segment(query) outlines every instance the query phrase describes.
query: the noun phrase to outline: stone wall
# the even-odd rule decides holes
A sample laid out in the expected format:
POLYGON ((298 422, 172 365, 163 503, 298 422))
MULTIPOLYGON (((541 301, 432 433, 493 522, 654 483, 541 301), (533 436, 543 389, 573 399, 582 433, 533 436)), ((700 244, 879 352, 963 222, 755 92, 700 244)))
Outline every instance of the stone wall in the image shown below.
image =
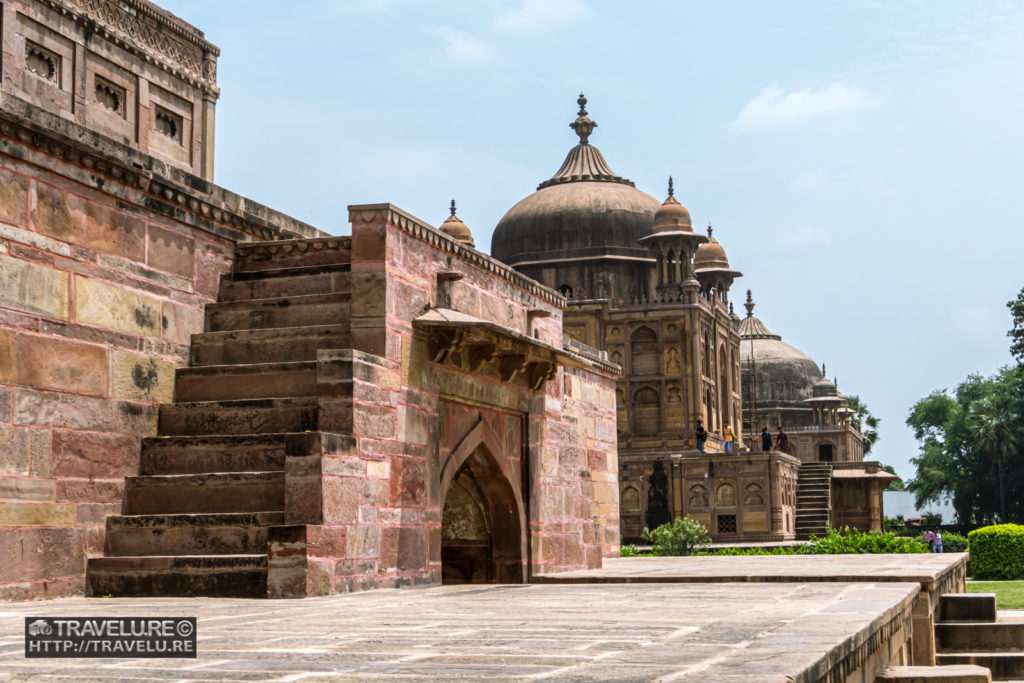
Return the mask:
POLYGON ((217 48, 204 39, 203 32, 144 0, 10 0, 2 5, 2 95, 23 99, 42 109, 161 159, 166 163, 209 180, 213 180, 214 110, 219 91, 216 85, 217 48))
POLYGON ((231 268, 235 241, 318 234, 314 229, 21 100, 5 94, 0 113, 0 599, 81 594, 86 557, 102 554, 104 516, 121 511, 124 475, 136 475, 140 438, 155 433, 155 405, 172 399, 174 369, 186 359, 190 334, 202 330, 203 305, 216 297, 219 274, 231 268))
MULTIPOLYGON (((509 494, 488 504, 504 509, 501 552, 507 554, 492 580, 523 581, 532 573, 600 565, 601 557, 618 554, 614 384, 618 367, 561 350, 561 296, 480 253, 467 248, 389 204, 352 206, 350 351, 319 353, 319 430, 345 434, 327 437, 337 446, 322 450, 322 524, 302 526, 270 542, 270 594, 309 595, 442 581, 442 517, 448 490, 461 465, 479 458, 478 474, 509 494), (534 351, 545 354, 564 353, 577 367, 556 369, 525 357, 534 351), (443 310, 465 325, 463 336, 454 339, 443 320, 423 315, 443 310), (479 349, 486 334, 509 348, 485 353, 479 349), (509 359, 524 354, 522 368, 510 370, 509 359), (305 547, 304 559, 294 560, 295 548, 305 547)), ((291 493, 292 479, 286 479, 286 502, 309 497, 291 493)))

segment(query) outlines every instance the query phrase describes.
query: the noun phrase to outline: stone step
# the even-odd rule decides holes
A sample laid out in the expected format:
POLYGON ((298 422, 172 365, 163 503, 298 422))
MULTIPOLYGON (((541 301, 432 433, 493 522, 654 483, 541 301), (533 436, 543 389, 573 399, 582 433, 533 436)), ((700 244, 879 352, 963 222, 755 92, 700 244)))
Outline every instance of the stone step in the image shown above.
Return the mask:
POLYGON ((990 683, 992 679, 990 671, 985 668, 972 665, 956 665, 952 666, 893 666, 884 668, 874 680, 874 683, 990 683))
POLYGON ((993 681, 1004 680, 1015 680, 1024 678, 1024 653, 1016 652, 976 652, 946 653, 938 652, 936 656, 936 664, 943 665, 959 665, 972 664, 990 669, 993 681))
POLYGON ((267 553, 267 535, 269 527, 284 524, 284 512, 259 512, 255 513, 144 515, 111 516, 106 518, 106 556, 189 555, 233 555, 267 553))
POLYGON ((284 510, 284 488, 285 476, 283 472, 246 472, 133 476, 125 478, 125 514, 129 515, 270 512, 284 510))
POLYGON ((257 271, 237 272, 222 275, 220 280, 218 301, 222 302, 295 296, 322 293, 348 292, 351 290, 350 267, 349 263, 296 268, 282 268, 257 271))
POLYGON ((961 594, 944 594, 940 596, 940 604, 939 617, 940 621, 946 621, 963 622, 967 621, 984 622, 995 622, 997 618, 996 597, 994 593, 977 594, 963 593, 961 594))
POLYGON ((297 239, 282 241, 240 243, 236 245, 235 271, 239 272, 332 264, 351 263, 351 237, 328 237, 297 239))
POLYGON ((942 621, 935 625, 936 650, 945 653, 972 652, 1020 652, 1024 657, 1024 622, 979 622, 975 621, 961 622, 942 621))
POLYGON ((143 439, 140 463, 140 475, 191 474, 223 472, 270 471, 284 471, 287 434, 271 433, 273 434, 153 437, 143 439))
POLYGON ((350 348, 349 324, 345 322, 339 324, 207 332, 192 335, 190 361, 192 366, 240 364, 264 362, 315 360, 319 349, 329 349, 350 348))
POLYGON ((88 559, 86 585, 87 596, 138 597, 169 597, 192 596, 255 598, 266 597, 268 555, 262 554, 190 556, 101 557, 88 559))
POLYGON ((187 435, 238 435, 312 431, 317 429, 317 397, 296 397, 292 398, 272 398, 217 401, 187 402, 161 405, 159 409, 159 433, 166 436, 187 435))
POLYGON ((208 304, 205 309, 205 330, 209 332, 236 330, 332 324, 349 320, 350 302, 350 292, 303 295, 208 304))
POLYGON ((316 395, 317 365, 315 361, 300 361, 294 362, 258 363, 243 365, 214 365, 176 369, 175 386, 175 400, 182 402, 211 401, 257 398, 268 398, 310 396, 316 395))

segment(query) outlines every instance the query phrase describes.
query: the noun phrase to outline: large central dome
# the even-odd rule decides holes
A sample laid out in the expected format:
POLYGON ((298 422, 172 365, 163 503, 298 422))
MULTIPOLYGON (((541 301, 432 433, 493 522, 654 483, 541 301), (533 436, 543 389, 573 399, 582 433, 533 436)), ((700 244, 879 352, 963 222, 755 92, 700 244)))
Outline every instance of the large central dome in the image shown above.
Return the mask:
MULTIPOLYGON (((540 184, 537 191, 514 205, 499 222, 493 233, 491 253, 496 258, 552 287, 579 294, 581 288, 589 278, 577 270, 581 261, 604 262, 604 268, 617 261, 624 267, 648 266, 653 260, 649 251, 637 241, 653 232, 653 216, 662 204, 650 195, 636 189, 632 182, 615 174, 597 148, 589 144, 589 136, 598 124, 590 119, 585 108, 587 99, 580 94, 578 118, 570 125, 580 138, 554 176, 540 184), (577 273, 566 272, 561 266, 572 263, 577 273)), ((609 279, 623 282, 604 282, 593 288, 606 291, 587 291, 588 296, 612 296, 627 285, 624 271, 617 276, 609 272, 609 279)))

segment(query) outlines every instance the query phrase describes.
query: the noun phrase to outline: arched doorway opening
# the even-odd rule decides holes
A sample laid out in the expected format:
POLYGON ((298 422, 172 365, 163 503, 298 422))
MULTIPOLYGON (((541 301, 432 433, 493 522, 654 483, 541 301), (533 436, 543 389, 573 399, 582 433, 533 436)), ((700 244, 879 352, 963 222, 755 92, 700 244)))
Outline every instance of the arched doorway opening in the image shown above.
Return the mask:
POLYGON ((441 533, 442 584, 483 583, 521 583, 524 579, 523 534, 516 494, 508 480, 497 467, 485 448, 481 446, 474 451, 457 471, 448 488, 443 507, 441 533))

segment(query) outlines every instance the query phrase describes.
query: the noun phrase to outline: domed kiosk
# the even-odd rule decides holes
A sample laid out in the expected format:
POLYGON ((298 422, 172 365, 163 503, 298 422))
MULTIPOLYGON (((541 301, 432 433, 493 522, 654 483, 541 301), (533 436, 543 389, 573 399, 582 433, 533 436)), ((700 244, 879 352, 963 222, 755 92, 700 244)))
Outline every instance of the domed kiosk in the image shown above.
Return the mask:
POLYGON ((568 298, 606 297, 621 302, 628 301, 632 289, 635 294, 637 283, 649 284, 654 261, 648 249, 638 241, 651 234, 654 216, 661 205, 655 198, 635 188, 634 183, 614 173, 599 150, 588 141, 597 123, 589 118, 586 108, 587 100, 581 93, 577 118, 570 125, 579 138, 579 143, 569 151, 562 165, 552 177, 538 185, 537 191, 515 204, 498 223, 493 233, 491 251, 493 256, 529 276, 561 292, 568 298))

